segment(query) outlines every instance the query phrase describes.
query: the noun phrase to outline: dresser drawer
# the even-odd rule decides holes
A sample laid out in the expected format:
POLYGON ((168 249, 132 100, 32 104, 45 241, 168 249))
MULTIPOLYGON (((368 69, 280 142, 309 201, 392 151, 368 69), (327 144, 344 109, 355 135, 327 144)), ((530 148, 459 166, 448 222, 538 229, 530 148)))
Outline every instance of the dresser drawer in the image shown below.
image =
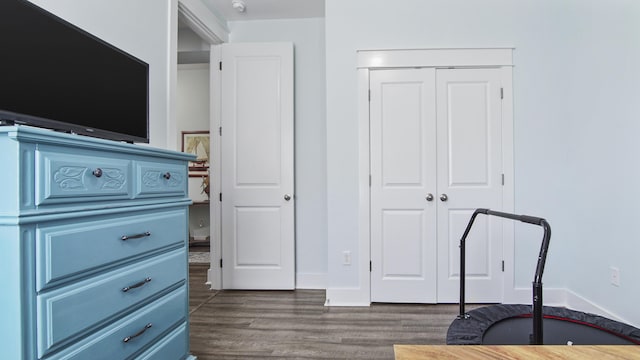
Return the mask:
POLYGON ((59 151, 55 148, 44 148, 36 152, 36 205, 67 203, 76 202, 88 199, 95 201, 126 199, 131 197, 131 161, 124 159, 111 158, 85 151, 81 155, 70 152, 59 151))
POLYGON ((36 231, 36 290, 41 290, 70 279, 87 275, 108 266, 122 263, 145 253, 173 246, 184 246, 186 241, 187 208, 176 209, 141 213, 140 212, 124 213, 118 216, 109 216, 93 217, 89 219, 65 221, 39 227, 36 231), (124 235, 132 238, 123 240, 124 235))
POLYGON ((41 357, 53 348, 77 335, 87 331, 108 320, 116 315, 158 293, 174 285, 185 282, 187 276, 185 263, 186 253, 183 248, 124 268, 119 268, 113 271, 37 296, 38 340, 38 352, 41 357))
POLYGON ((136 360, 177 359, 175 360, 184 359, 187 354, 188 343, 189 341, 187 333, 187 327, 185 323, 156 343, 154 347, 136 358, 136 360))
POLYGON ((186 196, 187 192, 187 167, 183 164, 179 164, 156 162, 135 161, 134 166, 136 170, 135 198, 167 196, 186 196))
POLYGON ((126 359, 145 348, 164 334, 181 323, 185 321, 187 294, 185 285, 146 307, 127 316, 120 321, 107 327, 98 333, 94 334, 66 349, 47 358, 53 360, 63 359, 68 360, 79 360, 83 359, 100 360, 126 359))

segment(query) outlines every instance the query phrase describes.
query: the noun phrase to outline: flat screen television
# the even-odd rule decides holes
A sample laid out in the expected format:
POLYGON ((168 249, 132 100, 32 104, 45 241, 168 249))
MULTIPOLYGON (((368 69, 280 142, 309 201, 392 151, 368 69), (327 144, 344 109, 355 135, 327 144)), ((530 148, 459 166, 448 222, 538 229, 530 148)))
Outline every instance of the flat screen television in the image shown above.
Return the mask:
POLYGON ((149 95, 149 65, 45 10, 25 0, 0 0, 0 124, 23 124, 120 141, 148 143, 149 95))

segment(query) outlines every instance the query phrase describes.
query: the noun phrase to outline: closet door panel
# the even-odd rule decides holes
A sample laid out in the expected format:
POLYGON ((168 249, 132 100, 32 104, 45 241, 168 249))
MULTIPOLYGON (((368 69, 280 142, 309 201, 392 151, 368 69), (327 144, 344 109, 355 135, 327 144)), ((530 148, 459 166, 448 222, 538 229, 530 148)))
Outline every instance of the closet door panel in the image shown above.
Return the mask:
MULTIPOLYGON (((502 199, 501 98, 502 74, 499 69, 443 69, 437 71, 437 157, 438 217, 438 302, 457 302, 459 291, 459 240, 473 211, 478 208, 502 209, 502 199)), ((499 218, 480 219, 467 240, 466 286, 467 302, 491 302, 502 300, 502 236, 499 218)))
POLYGON ((405 70, 388 70, 372 71, 371 78, 371 255, 372 264, 371 281, 371 294, 373 302, 436 302, 436 258, 435 203, 426 200, 427 194, 435 192, 435 87, 435 69, 409 69, 405 70))

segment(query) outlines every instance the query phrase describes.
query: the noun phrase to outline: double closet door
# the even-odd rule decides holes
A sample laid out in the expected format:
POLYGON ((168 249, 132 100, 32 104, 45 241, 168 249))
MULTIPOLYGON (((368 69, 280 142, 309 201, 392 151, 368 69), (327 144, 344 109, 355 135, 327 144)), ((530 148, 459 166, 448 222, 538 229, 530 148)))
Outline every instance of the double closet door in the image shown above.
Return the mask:
MULTIPOLYGON (((371 70, 370 78, 371 263, 371 302, 436 303, 458 302, 459 284, 459 240, 471 215, 476 208, 502 209, 503 182, 501 132, 503 89, 505 85, 501 69, 455 69, 414 68, 408 69, 371 70)), ((467 302, 495 302, 502 300, 502 233, 499 221, 488 217, 479 217, 467 241, 467 302)))

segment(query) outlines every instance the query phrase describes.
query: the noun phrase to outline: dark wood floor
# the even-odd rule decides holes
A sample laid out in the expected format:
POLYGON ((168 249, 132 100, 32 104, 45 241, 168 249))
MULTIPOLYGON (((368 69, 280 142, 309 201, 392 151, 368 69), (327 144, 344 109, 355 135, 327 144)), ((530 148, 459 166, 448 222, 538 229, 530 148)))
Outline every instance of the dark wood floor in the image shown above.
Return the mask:
POLYGON ((324 307, 325 292, 321 290, 273 291, 211 291, 205 284, 208 264, 190 264, 190 341, 191 351, 199 360, 264 358, 293 359, 393 359, 393 344, 445 344, 446 332, 458 309, 457 305, 422 305, 374 304, 369 307, 324 307))

